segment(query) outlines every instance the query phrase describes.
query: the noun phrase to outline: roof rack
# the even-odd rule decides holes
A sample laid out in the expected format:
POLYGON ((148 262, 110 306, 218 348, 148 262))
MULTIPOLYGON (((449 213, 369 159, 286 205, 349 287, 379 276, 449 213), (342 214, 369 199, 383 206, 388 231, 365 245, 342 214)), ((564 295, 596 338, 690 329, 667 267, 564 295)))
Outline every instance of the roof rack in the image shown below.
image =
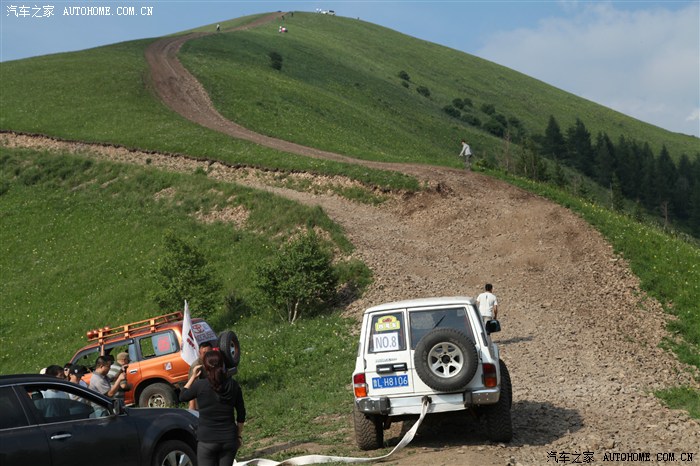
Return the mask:
POLYGON ((150 328, 149 332, 155 332, 157 326, 163 324, 180 320, 183 318, 183 312, 179 311, 172 313, 163 315, 140 321, 129 323, 112 328, 108 326, 88 331, 87 336, 88 341, 97 341, 100 345, 104 344, 105 340, 112 339, 116 337, 120 337, 129 338, 134 332, 145 329, 150 328))

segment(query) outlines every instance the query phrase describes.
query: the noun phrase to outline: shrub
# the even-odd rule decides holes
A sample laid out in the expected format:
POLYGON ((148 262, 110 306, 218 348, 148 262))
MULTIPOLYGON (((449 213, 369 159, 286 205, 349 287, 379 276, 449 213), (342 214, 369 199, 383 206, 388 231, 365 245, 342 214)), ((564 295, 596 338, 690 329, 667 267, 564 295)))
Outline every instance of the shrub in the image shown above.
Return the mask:
POLYGON ((167 231, 164 236, 165 254, 159 258, 152 273, 156 283, 160 286, 160 290, 154 293, 153 298, 160 309, 170 311, 182 308, 186 299, 191 307, 200 317, 208 317, 219 303, 221 284, 215 277, 211 270, 206 257, 194 246, 179 238, 171 231, 167 231))
POLYGON ((464 102, 459 98, 455 98, 454 100, 453 98, 452 105, 455 107, 459 109, 463 109, 464 107, 464 102))
POLYGON ((398 73, 398 77, 407 82, 410 81, 410 77, 406 71, 403 70, 398 73))
POLYGON ((460 120, 471 125, 476 127, 480 127, 481 123, 480 119, 473 115, 465 113, 461 116, 460 120))
POLYGON ((493 115, 495 112, 495 106, 492 104, 482 104, 481 109, 482 112, 488 115, 493 115))
POLYGON ((501 124, 504 128, 508 126, 508 124, 507 120, 505 116, 501 114, 497 114, 493 115, 493 118, 501 124))
POLYGON ((429 97, 430 95, 430 91, 427 87, 423 86, 418 86, 416 90, 417 92, 425 97, 429 97))
POLYGON ((324 249, 316 234, 312 231, 284 245, 271 260, 262 263, 256 270, 255 285, 269 303, 276 309, 285 313, 288 322, 292 324, 299 318, 304 311, 311 311, 330 301, 335 295, 337 277, 332 265, 332 254, 324 249))
POLYGON ((444 112, 451 116, 455 118, 460 118, 461 114, 461 112, 456 108, 451 105, 446 105, 443 109, 444 112))
POLYGON ((503 125, 498 121, 494 118, 492 118, 483 125, 483 129, 494 135, 498 137, 503 137, 505 133, 505 129, 503 125))
POLYGON ((462 101, 463 105, 467 107, 473 107, 473 103, 471 99, 466 97, 462 99, 462 101))
POLYGON ((406 81, 402 81, 401 83, 405 88, 409 88, 409 83, 406 81))
POLYGON ((271 51, 268 55, 271 60, 271 67, 277 70, 281 70, 283 58, 282 57, 279 53, 275 51, 271 51))

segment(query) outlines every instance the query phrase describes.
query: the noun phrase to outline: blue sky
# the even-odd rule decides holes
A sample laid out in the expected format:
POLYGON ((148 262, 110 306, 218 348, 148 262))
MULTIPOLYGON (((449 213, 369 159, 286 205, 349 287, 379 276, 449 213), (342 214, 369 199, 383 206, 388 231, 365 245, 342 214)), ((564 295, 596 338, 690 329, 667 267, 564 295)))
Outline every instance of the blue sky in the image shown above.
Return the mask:
POLYGON ((562 89, 666 129, 700 137, 700 0, 682 1, 585 1, 581 0, 441 1, 282 1, 132 0, 110 1, 88 0, 59 1, 47 0, 0 0, 0 61, 82 49, 140 38, 155 37, 251 14, 272 11, 312 11, 332 9, 340 16, 356 17, 420 38, 472 54, 519 71, 562 89), (111 6, 112 16, 63 16, 64 7, 111 6), (116 16, 117 8, 134 6, 135 16, 116 16), (53 6, 53 16, 45 16, 47 6, 53 6), (140 15, 150 7, 150 15, 140 15))

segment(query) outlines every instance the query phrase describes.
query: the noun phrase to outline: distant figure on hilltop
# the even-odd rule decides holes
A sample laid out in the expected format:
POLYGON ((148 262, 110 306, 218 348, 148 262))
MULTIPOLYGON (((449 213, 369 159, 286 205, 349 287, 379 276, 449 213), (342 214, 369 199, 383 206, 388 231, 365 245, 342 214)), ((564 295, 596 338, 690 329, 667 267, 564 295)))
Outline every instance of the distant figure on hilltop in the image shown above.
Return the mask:
POLYGON ((220 24, 217 24, 216 29, 217 32, 220 32, 220 24))
POLYGON ((468 171, 470 168, 470 159, 472 154, 471 151, 470 147, 463 138, 461 142, 462 147, 459 156, 465 158, 465 167, 468 171))

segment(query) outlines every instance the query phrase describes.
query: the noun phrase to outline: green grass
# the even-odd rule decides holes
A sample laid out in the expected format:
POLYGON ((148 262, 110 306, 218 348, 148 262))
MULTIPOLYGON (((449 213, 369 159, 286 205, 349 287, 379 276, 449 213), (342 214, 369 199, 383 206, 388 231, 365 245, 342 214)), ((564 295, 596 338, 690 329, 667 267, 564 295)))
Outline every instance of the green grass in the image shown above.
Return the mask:
POLYGON ((144 52, 151 39, 124 43, 78 52, 0 63, 0 72, 5 88, 0 95, 0 129, 43 134, 67 140, 117 144, 130 148, 184 154, 200 158, 220 160, 224 162, 287 172, 303 171, 332 176, 339 175, 354 179, 372 188, 416 191, 420 188, 415 178, 391 171, 371 169, 356 165, 309 158, 265 148, 245 141, 235 139, 187 121, 164 106, 154 95, 150 86, 144 52), (28 80, 26 76, 52 76, 45 80, 28 80))
POLYGON ((223 115, 259 132, 304 144, 367 159, 393 161, 409 161, 454 166, 458 166, 459 138, 466 137, 478 156, 501 148, 501 140, 446 115, 442 108, 456 98, 469 97, 475 105, 471 112, 484 123, 489 118, 480 110, 481 104, 493 104, 499 114, 519 119, 531 133, 543 133, 551 114, 563 128, 573 125, 578 116, 593 134, 604 130, 615 141, 621 133, 638 140, 649 141, 657 153, 664 143, 675 157, 685 153, 692 156, 697 152, 697 139, 668 132, 625 116, 493 63, 444 47, 409 37, 388 29, 353 19, 305 13, 299 13, 285 21, 291 32, 284 34, 277 33, 278 21, 247 31, 210 35, 184 44, 179 56, 184 65, 200 80, 223 115), (271 67, 270 52, 277 52, 283 59, 280 72, 271 67), (409 88, 404 87, 398 73, 405 70, 410 76, 409 88), (416 92, 418 86, 427 86, 432 94, 427 99, 416 92))
POLYGON ((163 232, 169 229, 192 242, 205 252, 216 272, 223 280, 225 293, 234 292, 252 308, 257 308, 250 272, 256 263, 274 252, 277 244, 299 228, 316 226, 326 231, 342 254, 347 255, 353 248, 341 231, 320 209, 303 206, 267 193, 213 181, 201 176, 177 174, 90 160, 73 156, 60 156, 23 150, 2 149, 0 156, 3 192, 0 201, 3 227, 0 231, 2 250, 0 257, 2 309, 0 318, 0 372, 36 371, 51 362, 63 362, 73 355, 65 353, 82 345, 84 332, 90 327, 142 319, 154 313, 157 306, 148 298, 156 285, 149 275, 155 261, 162 253, 163 232), (239 228, 229 224, 200 222, 194 217, 197 213, 241 205, 249 214, 245 227, 239 228), (18 359, 12 350, 29 341, 33 342, 26 356, 18 359))
MULTIPOLYGON (((304 318, 292 326, 259 305, 258 295, 251 282, 251 270, 294 231, 305 226, 324 229, 342 253, 349 256, 353 247, 320 209, 305 207, 270 194, 215 181, 196 174, 186 175, 92 160, 79 156, 0 147, 0 211, 2 215, 0 267, 0 306, 0 374, 34 372, 52 363, 64 364, 84 343, 87 329, 139 320, 160 313, 148 297, 156 283, 149 278, 152 265, 161 253, 162 234, 167 228, 195 243, 206 255, 225 285, 226 292, 233 291, 243 302, 243 311, 234 315, 218 308, 209 320, 217 331, 232 329, 238 334, 243 354, 238 378, 244 390, 249 415, 242 457, 273 443, 316 442, 342 453, 354 453, 354 446, 344 446, 352 400, 349 385, 356 351, 355 320, 342 318, 332 309, 325 315, 304 318), (196 221, 194 214, 225 207, 242 206, 250 213, 245 227, 196 221)), ((364 266, 351 259, 343 269, 359 270, 364 266)), ((289 451, 272 455, 280 459, 292 455, 289 451)))
POLYGON ((700 419, 700 392, 688 387, 677 387, 672 389, 657 391, 655 394, 665 402, 671 409, 682 409, 687 411, 694 419, 700 419))

